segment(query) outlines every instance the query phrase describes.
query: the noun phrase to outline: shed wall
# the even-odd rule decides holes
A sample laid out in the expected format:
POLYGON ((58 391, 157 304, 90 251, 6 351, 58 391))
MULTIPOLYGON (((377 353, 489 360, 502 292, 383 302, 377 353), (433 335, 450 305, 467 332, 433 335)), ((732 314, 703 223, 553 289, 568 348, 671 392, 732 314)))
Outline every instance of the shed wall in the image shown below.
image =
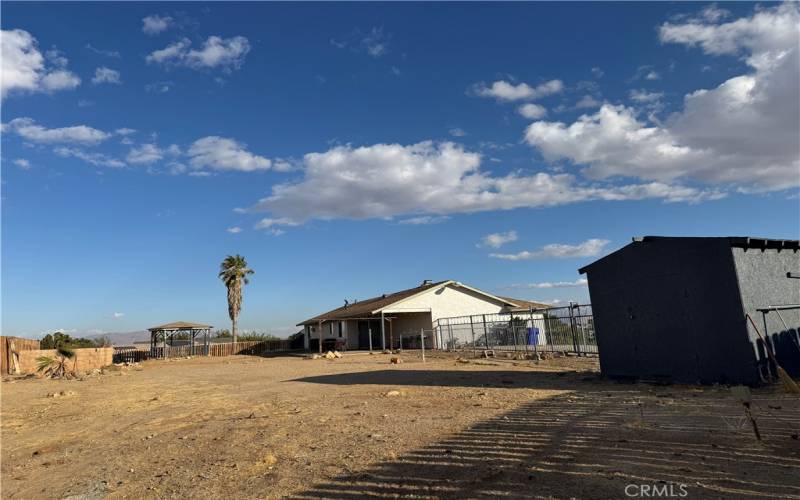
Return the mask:
MULTIPOLYGON (((781 316, 789 328, 785 328, 777 313, 773 312, 766 315, 767 325, 765 334, 761 314, 755 310, 773 305, 800 304, 800 280, 786 277, 787 272, 800 273, 800 252, 791 250, 764 249, 753 249, 733 248, 732 252, 737 273, 744 311, 752 316, 763 336, 768 334, 774 347, 776 355, 782 367, 794 376, 800 376, 800 337, 797 332, 800 327, 800 310, 789 310, 779 311, 781 316)), ((754 349, 758 338, 754 329, 748 328, 749 338, 754 349)))
POLYGON ((634 243, 591 265, 588 270, 590 291, 602 371, 609 376, 661 378, 687 382, 722 382, 757 383, 755 360, 744 329, 742 308, 732 255, 727 240, 714 238, 680 238, 634 243))

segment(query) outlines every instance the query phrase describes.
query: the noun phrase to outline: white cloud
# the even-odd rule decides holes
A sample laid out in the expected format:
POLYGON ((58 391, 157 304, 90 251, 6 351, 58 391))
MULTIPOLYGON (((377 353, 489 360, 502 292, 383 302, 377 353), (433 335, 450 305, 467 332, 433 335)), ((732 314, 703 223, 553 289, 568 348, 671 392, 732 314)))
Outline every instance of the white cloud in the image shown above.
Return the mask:
MULTIPOLYGON (((370 31, 365 34, 359 30, 355 30, 349 35, 340 40, 331 38, 330 43, 334 46, 340 49, 349 49, 354 52, 365 53, 375 58, 378 58, 388 53, 389 44, 391 39, 391 34, 384 32, 383 27, 373 27, 370 31)), ((395 75, 399 75, 399 69, 392 65, 392 71, 395 75)))
POLYGON ((655 102, 659 100, 664 96, 663 92, 650 92, 646 90, 642 89, 632 89, 629 93, 629 97, 634 101, 638 103, 650 103, 655 102))
POLYGON ((195 69, 207 69, 220 68, 227 72, 240 68, 250 48, 248 38, 237 36, 225 39, 218 36, 210 36, 204 43, 200 50, 190 49, 191 42, 188 38, 184 38, 150 54, 145 58, 148 63, 183 66, 195 69))
POLYGON ((481 246, 495 248, 499 248, 507 243, 513 242, 518 240, 517 231, 511 230, 503 233, 493 233, 485 236, 481 239, 481 243, 477 246, 481 246))
POLYGON ((776 7, 758 10, 752 16, 717 25, 700 19, 678 24, 667 23, 660 28, 660 38, 665 43, 678 43, 702 48, 708 55, 735 55, 743 57, 752 72, 729 79, 715 88, 698 90, 684 96, 683 109, 670 115, 661 125, 649 126, 640 120, 636 109, 623 106, 604 105, 596 114, 582 116, 573 124, 534 122, 525 133, 528 143, 539 148, 548 160, 563 158, 587 166, 585 173, 593 178, 624 176, 668 182, 684 179, 737 188, 743 191, 765 191, 786 189, 800 185, 800 120, 796 106, 786 104, 800 102, 800 87, 797 83, 798 65, 798 28, 800 17, 797 4, 787 3, 776 7))
POLYGON ((121 55, 118 51, 98 49, 90 44, 88 44, 84 47, 92 52, 103 56, 115 58, 120 59, 121 55))
POLYGON ((12 92, 52 92, 60 90, 73 89, 79 85, 81 81, 75 74, 66 69, 67 59, 56 50, 49 51, 49 59, 56 68, 48 68, 45 63, 45 59, 38 48, 37 40, 27 31, 16 29, 0 31, 0 45, 2 52, 0 78, 0 97, 4 98, 12 92))
POLYGON ((122 127, 124 128, 119 128, 114 131, 118 135, 124 136, 128 136, 133 134, 137 132, 135 129, 130 128, 126 128, 122 127))
POLYGON ((187 153, 190 158, 189 162, 192 167, 200 169, 250 171, 270 169, 271 160, 264 157, 256 155, 247 151, 246 146, 232 139, 215 136, 208 136, 195 141, 189 148, 187 153))
POLYGON ((446 221, 451 218, 448 216, 418 216, 404 219, 398 221, 398 224, 405 225, 429 225, 438 224, 446 221))
POLYGON ((540 105, 532 103, 528 103, 519 107, 518 110, 519 114, 528 119, 539 119, 545 117, 547 114, 547 109, 540 105))
POLYGON ((123 317, 125 314, 121 312, 115 312, 112 314, 113 318, 117 319, 123 317))
POLYGON ((483 82, 473 87, 473 92, 477 95, 483 97, 489 97, 504 101, 533 100, 557 93, 560 93, 563 89, 563 83, 559 80, 551 80, 534 87, 522 82, 517 85, 502 80, 493 82, 492 87, 487 87, 483 82))
POLYGON ((85 125, 80 125, 58 128, 48 129, 38 124, 31 118, 23 117, 14 119, 3 127, 6 130, 17 134, 24 139, 32 142, 43 143, 70 143, 95 144, 103 141, 111 137, 111 134, 85 125))
POLYGON ((449 134, 454 137, 463 137, 467 135, 467 134, 463 129, 459 128, 453 128, 449 130, 449 134))
POLYGON ((525 251, 513 254, 500 254, 494 253, 490 254, 490 257, 513 261, 552 258, 580 258, 596 256, 600 254, 605 248, 610 240, 592 238, 576 245, 562 244, 548 244, 535 251, 525 251))
POLYGON ((269 196, 259 201, 251 210, 269 212, 276 218, 282 217, 295 222, 303 222, 311 218, 324 219, 344 218, 359 219, 394 217, 408 214, 439 215, 530 207, 545 207, 590 200, 628 200, 656 198, 672 201, 697 201, 721 196, 716 192, 654 182, 614 186, 585 184, 568 174, 537 173, 528 175, 516 172, 497 177, 480 170, 481 156, 451 142, 437 143, 428 141, 406 146, 395 144, 378 144, 362 147, 338 146, 324 152, 306 154, 303 159, 303 179, 274 185, 269 196))
POLYGON ((147 92, 160 93, 165 93, 170 91, 174 84, 172 81, 162 81, 158 82, 153 82, 145 85, 145 89, 147 92))
POLYGON ((162 16, 156 14, 147 16, 142 19, 143 24, 142 31, 146 34, 151 36, 156 35, 167 30, 172 25, 173 19, 169 16, 162 16))
POLYGON ((112 84, 122 84, 119 71, 114 70, 106 67, 98 67, 95 71, 94 77, 92 79, 92 83, 96 85, 105 83, 112 84))
POLYGON ((601 106, 602 102, 598 100, 594 97, 590 95, 585 95, 574 105, 574 109, 579 109, 596 108, 601 106))
POLYGON ((131 148, 126 158, 127 163, 143 165, 154 163, 162 159, 164 152, 154 144, 143 144, 137 147, 131 148))
POLYGON ((253 228, 259 230, 264 229, 270 229, 280 225, 287 226, 296 226, 300 224, 290 219, 285 217, 274 219, 276 218, 264 218, 257 223, 253 228))
POLYGON ((242 232, 243 230, 242 228, 238 226, 233 226, 235 227, 230 227, 226 229, 227 232, 233 234, 237 234, 242 232))
POLYGON ((31 168, 31 165, 29 160, 21 158, 19 158, 14 160, 14 164, 24 170, 27 170, 31 168))
POLYGON ((596 78, 602 78, 604 75, 604 71, 599 67, 592 67, 591 70, 592 75, 596 78))
MULTIPOLYGON (((544 282, 520 284, 513 284, 505 287, 511 289, 546 289, 558 288, 581 287, 588 286, 588 280, 585 278, 580 278, 574 281, 544 282)), ((560 301, 552 301, 556 303, 560 301)))
POLYGON ((67 70, 55 70, 43 75, 40 81, 40 88, 46 92, 54 92, 60 90, 70 90, 76 88, 81 83, 81 79, 73 73, 67 70))
POLYGON ((80 159, 92 165, 114 168, 120 168, 125 166, 125 162, 100 153, 89 153, 77 148, 63 147, 54 148, 54 153, 62 157, 72 157, 80 159))

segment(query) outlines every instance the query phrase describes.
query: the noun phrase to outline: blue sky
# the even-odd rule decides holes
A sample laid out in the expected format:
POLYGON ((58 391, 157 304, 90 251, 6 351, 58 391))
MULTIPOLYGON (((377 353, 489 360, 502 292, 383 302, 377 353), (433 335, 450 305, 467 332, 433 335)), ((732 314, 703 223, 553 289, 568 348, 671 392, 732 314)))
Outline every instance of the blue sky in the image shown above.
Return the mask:
POLYGON ((589 300, 576 269, 642 235, 748 235, 797 239, 800 232, 798 142, 797 4, 646 3, 373 4, 5 3, 3 11, 2 154, 2 334, 34 336, 56 329, 85 334, 138 330, 167 321, 188 320, 228 327, 225 288, 216 276, 220 260, 230 253, 242 253, 256 272, 246 289, 240 327, 286 335, 302 319, 350 300, 414 286, 424 279, 456 279, 497 294, 542 301, 589 300))

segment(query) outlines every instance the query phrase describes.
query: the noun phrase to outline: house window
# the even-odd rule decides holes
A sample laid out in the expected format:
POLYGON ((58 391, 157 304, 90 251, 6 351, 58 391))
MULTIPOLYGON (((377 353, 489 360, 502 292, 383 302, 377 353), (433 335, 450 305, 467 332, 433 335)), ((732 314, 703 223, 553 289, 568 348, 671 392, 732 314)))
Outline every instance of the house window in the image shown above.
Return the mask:
POLYGON ((343 322, 340 321, 338 325, 338 334, 339 338, 342 338, 343 336, 343 322))

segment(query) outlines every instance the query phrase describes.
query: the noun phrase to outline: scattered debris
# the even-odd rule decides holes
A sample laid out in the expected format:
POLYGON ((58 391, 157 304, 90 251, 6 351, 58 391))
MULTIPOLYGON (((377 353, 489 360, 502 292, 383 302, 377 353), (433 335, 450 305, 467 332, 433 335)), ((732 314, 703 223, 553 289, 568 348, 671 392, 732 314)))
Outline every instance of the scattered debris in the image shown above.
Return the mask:
POLYGON ((69 390, 71 391, 63 391, 51 393, 48 393, 47 396, 49 398, 57 398, 64 397, 73 396, 77 395, 77 393, 73 391, 69 390))

